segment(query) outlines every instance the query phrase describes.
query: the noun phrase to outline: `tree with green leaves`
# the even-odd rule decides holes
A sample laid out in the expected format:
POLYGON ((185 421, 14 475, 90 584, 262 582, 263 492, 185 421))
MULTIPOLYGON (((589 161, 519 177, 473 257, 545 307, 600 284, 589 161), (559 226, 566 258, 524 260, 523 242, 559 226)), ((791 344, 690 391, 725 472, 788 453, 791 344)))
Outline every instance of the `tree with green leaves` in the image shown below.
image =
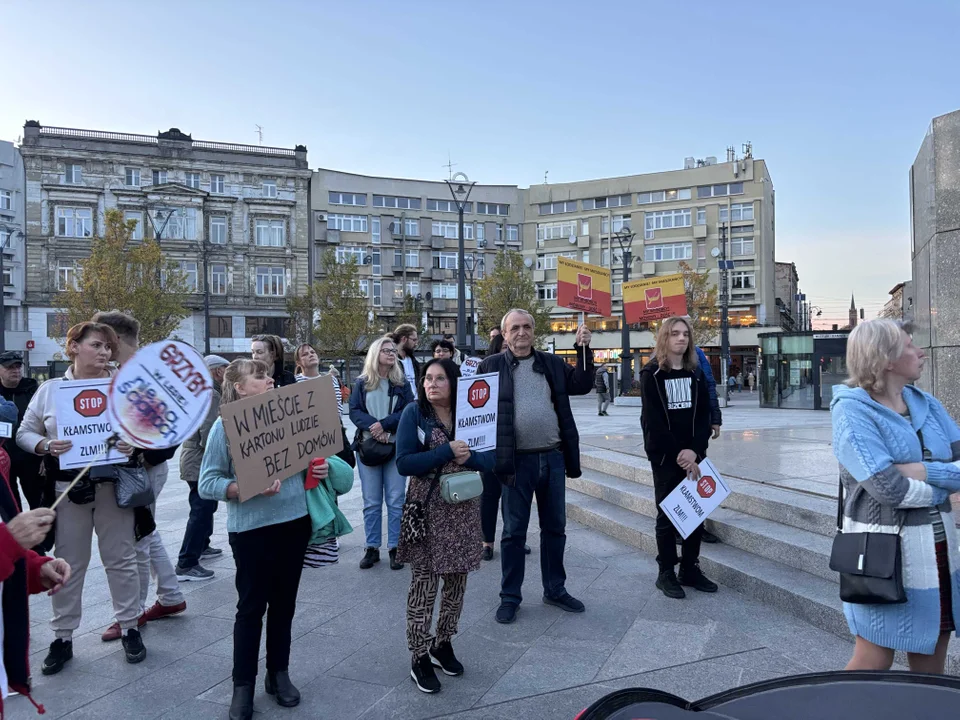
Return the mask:
POLYGON ((422 306, 418 307, 418 301, 412 296, 408 294, 404 297, 403 307, 397 314, 395 323, 395 327, 404 324, 410 324, 417 328, 418 334, 421 338, 426 335, 426 327, 423 322, 423 317, 422 306))
POLYGON ((549 331, 550 315, 537 296, 537 290, 529 271, 524 265, 523 257, 519 252, 511 251, 506 253, 497 253, 493 269, 476 283, 476 291, 480 331, 486 333, 494 327, 500 327, 501 320, 506 312, 513 308, 521 308, 531 313, 535 320, 537 344, 541 348, 549 331))
POLYGON ((291 335, 288 339, 297 346, 310 341, 312 331, 315 336, 317 316, 317 306, 318 282, 309 285, 303 293, 288 298, 286 304, 289 317, 289 331, 291 335))
POLYGON ((347 376, 343 380, 349 381, 349 361, 356 355, 364 352, 371 338, 372 328, 368 313, 368 302, 360 287, 358 267, 353 259, 343 263, 338 263, 334 250, 327 250, 320 261, 324 277, 312 285, 312 291, 318 318, 314 331, 322 355, 345 359, 347 376))
POLYGON ((58 295, 67 327, 89 320, 97 312, 103 310, 120 310, 134 316, 140 323, 142 345, 168 338, 191 312, 184 304, 189 290, 185 277, 177 265, 170 264, 156 241, 133 242, 131 238, 136 226, 136 221, 125 221, 120 210, 106 210, 104 235, 93 239, 90 256, 79 263, 76 286, 58 295))
POLYGON ((685 262, 680 262, 679 267, 683 278, 686 297, 687 309, 693 328, 696 343, 701 346, 710 344, 717 337, 719 330, 718 318, 719 314, 718 298, 719 294, 719 288, 711 279, 707 270, 699 272, 685 262))

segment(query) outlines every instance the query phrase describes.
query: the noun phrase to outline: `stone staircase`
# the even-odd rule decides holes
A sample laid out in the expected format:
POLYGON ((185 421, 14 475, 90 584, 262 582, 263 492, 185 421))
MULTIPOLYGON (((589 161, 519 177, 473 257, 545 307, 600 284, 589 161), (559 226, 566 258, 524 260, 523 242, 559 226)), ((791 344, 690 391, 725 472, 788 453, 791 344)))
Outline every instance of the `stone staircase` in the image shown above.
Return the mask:
MULTIPOLYGON (((723 585, 796 616, 819 628, 849 639, 850 634, 842 612, 837 574, 829 570, 828 562, 836 525, 836 499, 731 476, 732 493, 706 522, 707 528, 721 539, 720 544, 702 544, 701 565, 706 575, 723 585)), ((582 445, 581 450, 582 478, 567 479, 567 518, 600 531, 652 555, 656 555, 654 520, 656 513, 652 474, 646 458, 582 445)), ((960 644, 955 642, 948 659, 948 672, 960 675, 960 644)))

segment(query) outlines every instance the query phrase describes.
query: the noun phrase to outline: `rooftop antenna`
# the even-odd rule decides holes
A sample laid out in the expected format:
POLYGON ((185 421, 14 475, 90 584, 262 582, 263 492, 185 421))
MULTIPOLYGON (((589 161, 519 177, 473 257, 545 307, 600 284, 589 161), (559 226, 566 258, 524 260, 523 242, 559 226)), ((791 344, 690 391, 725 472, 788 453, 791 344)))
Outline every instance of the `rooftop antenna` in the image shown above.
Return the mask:
POLYGON ((263 129, 261 125, 257 124, 255 126, 257 130, 257 132, 259 139, 259 144, 262 145, 263 141, 263 129))
POLYGON ((453 175, 452 168, 458 165, 452 162, 449 151, 448 152, 448 163, 442 166, 448 168, 448 180, 452 181, 453 175))
POLYGON ((548 175, 549 171, 547 169, 544 174, 544 184, 547 185, 548 183, 548 175))

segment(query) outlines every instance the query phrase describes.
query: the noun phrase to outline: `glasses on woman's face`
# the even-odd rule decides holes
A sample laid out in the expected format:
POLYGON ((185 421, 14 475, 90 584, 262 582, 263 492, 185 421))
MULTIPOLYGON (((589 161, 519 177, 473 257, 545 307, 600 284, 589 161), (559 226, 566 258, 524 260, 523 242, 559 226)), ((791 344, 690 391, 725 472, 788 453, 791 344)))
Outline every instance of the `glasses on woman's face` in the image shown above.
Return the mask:
POLYGON ((396 348, 381 348, 381 354, 395 355, 398 353, 397 352, 396 348))

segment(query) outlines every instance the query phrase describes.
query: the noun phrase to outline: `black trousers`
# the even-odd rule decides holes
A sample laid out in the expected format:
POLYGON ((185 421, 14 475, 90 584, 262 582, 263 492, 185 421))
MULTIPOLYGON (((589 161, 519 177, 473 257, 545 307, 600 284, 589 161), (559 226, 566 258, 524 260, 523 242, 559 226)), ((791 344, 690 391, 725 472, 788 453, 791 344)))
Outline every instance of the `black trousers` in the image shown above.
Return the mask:
MULTIPOLYGON (((652 466, 653 473, 657 514, 655 527, 658 552, 657 560, 661 571, 674 568, 678 561, 676 542, 677 533, 674 525, 660 507, 660 503, 686 478, 686 472, 674 463, 666 466, 652 466)), ((702 523, 682 544, 681 568, 692 566, 698 562, 699 558, 703 528, 702 523)))
POLYGON ((243 532, 230 532, 229 539, 237 568, 236 587, 239 595, 234 630, 234 657, 233 680, 235 685, 252 685, 256 681, 260 643, 264 614, 267 619, 266 648, 266 666, 269 673, 288 670, 291 639, 291 629, 305 552, 312 530, 310 517, 306 515, 298 519, 243 532))
MULTIPOLYGON (((40 459, 35 457, 26 457, 16 452, 11 458, 10 483, 14 498, 22 511, 36 509, 42 507, 50 507, 55 499, 55 485, 48 477, 40 475, 40 459), (18 489, 18 482, 26 503, 22 503, 18 489)), ((42 542, 32 549, 38 553, 45 554, 53 548, 55 536, 53 527, 42 542)))
POLYGON ((494 473, 481 473, 483 488, 480 507, 482 536, 483 542, 491 544, 495 542, 497 520, 499 512, 501 493, 501 482, 494 473))
POLYGON ((198 565, 202 553, 209 545, 214 526, 214 516, 218 507, 218 502, 214 500, 206 500, 200 497, 198 490, 198 482, 188 482, 190 511, 179 554, 178 563, 180 568, 187 569, 198 565))

